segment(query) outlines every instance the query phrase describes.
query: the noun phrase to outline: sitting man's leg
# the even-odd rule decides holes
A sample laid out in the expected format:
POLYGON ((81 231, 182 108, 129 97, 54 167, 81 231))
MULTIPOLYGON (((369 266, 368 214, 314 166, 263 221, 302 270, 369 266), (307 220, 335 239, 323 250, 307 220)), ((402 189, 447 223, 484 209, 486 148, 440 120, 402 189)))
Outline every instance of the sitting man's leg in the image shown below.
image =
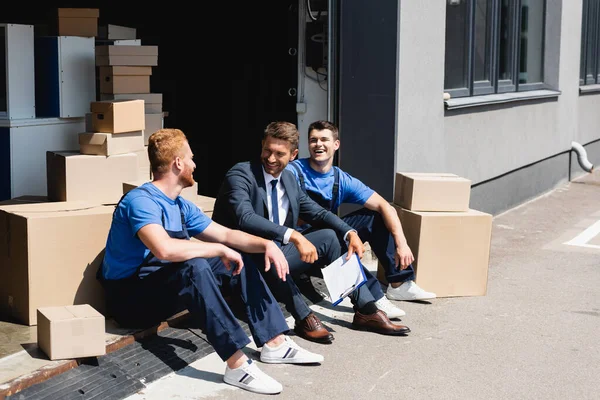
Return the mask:
POLYGON ((103 281, 107 292, 108 305, 116 321, 122 326, 143 327, 159 322, 185 309, 189 311, 192 318, 199 323, 219 357, 226 362, 226 370, 223 378, 225 382, 253 392, 268 394, 274 394, 282 391, 282 385, 264 373, 241 351, 250 341, 221 294, 218 284, 206 259, 195 258, 182 263, 178 263, 165 266, 144 276, 145 268, 140 269, 141 278, 137 276, 117 281, 103 281))
MULTIPOLYGON (((280 280, 274 268, 264 273, 264 277, 275 298, 285 304, 287 310, 291 313, 295 320, 295 331, 297 335, 311 341, 328 344, 333 340, 333 335, 329 332, 307 304, 293 279, 316 265, 326 265, 327 260, 332 260, 340 256, 340 247, 334 232, 330 230, 314 231, 305 237, 317 248, 318 260, 314 265, 302 261, 299 253, 294 244, 290 243, 282 247, 282 251, 288 262, 290 272, 285 281, 280 280), (332 234, 335 239, 331 241, 332 234)), ((253 258, 259 262, 257 257, 253 258)))
MULTIPOLYGON (((397 300, 422 300, 431 299, 437 296, 433 293, 427 292, 414 283, 415 273, 412 264, 403 270, 396 266, 395 256, 396 246, 393 237, 385 225, 384 220, 378 212, 363 208, 343 217, 344 221, 357 230, 359 236, 363 242, 369 242, 372 250, 385 269, 386 273, 386 278, 389 284, 386 294, 388 299, 397 300)), ((367 283, 377 301, 381 300, 379 304, 384 311, 396 314, 398 309, 402 315, 393 315, 398 317, 406 314, 386 301, 378 280, 371 273, 367 283)))
MULTIPOLYGON (((353 324, 356 328, 371 331, 378 333, 392 335, 404 335, 411 331, 407 326, 394 324, 390 321, 386 314, 377 309, 375 300, 368 287, 364 285, 352 293, 349 297, 354 307, 355 312, 353 324)), ((334 231, 330 229, 321 229, 309 232, 305 236, 317 249, 319 258, 315 265, 325 267, 342 255, 342 248, 338 237, 334 231)), ((305 264, 300 259, 299 254, 295 248, 286 254, 290 267, 291 274, 300 273, 307 270, 306 266, 302 268, 292 269, 292 265, 298 265, 305 264)), ((314 265, 308 264, 309 268, 314 265)))
POLYGON ((261 348, 261 361, 268 363, 290 363, 294 364, 319 363, 323 361, 323 356, 312 353, 300 347, 284 334, 290 330, 279 305, 268 288, 260 273, 251 257, 243 254, 244 267, 239 275, 232 276, 233 271, 227 269, 218 257, 207 260, 218 281, 222 275, 228 276, 232 292, 239 295, 245 309, 251 334, 257 348, 261 348))

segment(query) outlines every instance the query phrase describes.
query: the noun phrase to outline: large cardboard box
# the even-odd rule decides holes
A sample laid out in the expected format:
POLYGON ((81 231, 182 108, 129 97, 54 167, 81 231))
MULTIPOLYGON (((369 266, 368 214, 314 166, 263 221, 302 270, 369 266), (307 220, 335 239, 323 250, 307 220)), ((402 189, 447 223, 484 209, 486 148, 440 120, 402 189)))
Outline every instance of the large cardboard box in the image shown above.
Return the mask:
POLYGON ((100 94, 100 99, 104 101, 105 100, 133 100, 138 99, 144 101, 145 113, 148 114, 159 114, 163 112, 163 98, 162 93, 122 93, 118 94, 100 94))
POLYGON ((58 8, 58 27, 57 36, 70 36, 93 37, 97 36, 98 32, 98 27, 99 9, 77 8, 58 8))
POLYGON ((85 155, 72 151, 58 152, 48 151, 46 160, 47 166, 47 175, 48 197, 49 201, 86 201, 98 204, 117 204, 122 195, 122 182, 134 180, 138 177, 138 156, 134 153, 119 154, 110 156, 92 155, 85 155))
POLYGON ((68 359, 101 356, 106 354, 105 333, 105 320, 104 316, 88 304, 51 307, 42 307, 37 310, 37 331, 38 347, 52 360, 68 359))
POLYGON ((113 206, 99 206, 95 203, 85 202, 42 202, 29 204, 0 205, 0 314, 9 316, 26 325, 37 325, 37 309, 43 307, 82 304, 89 304, 101 312, 105 312, 104 293, 100 284, 96 279, 96 272, 102 260, 108 234, 112 220, 113 206))
POLYGON ((78 135, 80 149, 80 153, 86 155, 100 155, 109 156, 136 152, 144 150, 144 138, 142 130, 137 132, 123 133, 114 135, 110 133, 90 132, 85 132, 78 135))
POLYGON ((394 203, 406 209, 417 211, 468 211, 469 207, 471 186, 471 181, 453 174, 445 173, 414 173, 400 172, 396 174, 395 182, 394 203))
POLYGON ((466 212, 422 212, 407 210, 395 205, 394 206, 400 218, 407 241, 415 257, 414 267, 416 271, 416 277, 415 282, 425 290, 435 292, 438 297, 467 296, 481 296, 487 294, 487 286, 491 239, 492 223, 492 215, 475 210, 470 210, 466 212))
POLYGON ((108 94, 137 93, 150 93, 150 77, 152 74, 152 67, 146 66, 104 66, 99 68, 100 93, 108 94))
POLYGON ((90 110, 92 113, 92 122, 93 132, 119 133, 142 131, 147 127, 145 126, 144 100, 109 100, 107 101, 98 101, 90 103, 90 110))
POLYGON ((101 45, 96 47, 96 66, 158 66, 158 46, 152 45, 130 45, 101 45))
POLYGON ((145 182, 153 178, 151 172, 151 167, 148 155, 148 146, 144 146, 143 148, 135 152, 134 152, 138 158, 138 172, 137 181, 141 181, 145 182))

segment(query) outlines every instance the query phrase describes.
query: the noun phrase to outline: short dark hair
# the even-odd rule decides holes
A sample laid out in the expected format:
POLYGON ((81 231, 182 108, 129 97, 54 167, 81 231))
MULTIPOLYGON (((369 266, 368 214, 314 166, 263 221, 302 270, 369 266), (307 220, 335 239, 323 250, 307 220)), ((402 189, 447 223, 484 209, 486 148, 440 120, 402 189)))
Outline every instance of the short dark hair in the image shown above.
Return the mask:
POLYGON ((310 133, 314 130, 318 130, 319 131, 327 129, 331 131, 334 140, 338 140, 339 138, 339 133, 338 129, 336 125, 329 121, 324 120, 320 120, 314 122, 309 125, 308 130, 308 134, 310 137, 310 133))
POLYGON ((290 143, 292 152, 298 148, 299 140, 299 133, 296 126, 292 123, 283 121, 276 121, 268 124, 264 131, 263 139, 270 137, 286 141, 290 143))

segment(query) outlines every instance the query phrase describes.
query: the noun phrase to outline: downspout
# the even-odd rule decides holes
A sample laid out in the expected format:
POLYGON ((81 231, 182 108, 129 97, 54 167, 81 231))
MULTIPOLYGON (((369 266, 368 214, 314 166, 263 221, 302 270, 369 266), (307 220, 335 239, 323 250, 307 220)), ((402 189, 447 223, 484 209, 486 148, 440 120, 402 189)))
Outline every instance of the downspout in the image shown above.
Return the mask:
POLYGON ((587 157, 587 153, 585 149, 582 145, 578 143, 573 141, 572 144, 572 150, 576 152, 578 161, 582 169, 589 173, 593 172, 594 166, 593 164, 588 161, 587 157))

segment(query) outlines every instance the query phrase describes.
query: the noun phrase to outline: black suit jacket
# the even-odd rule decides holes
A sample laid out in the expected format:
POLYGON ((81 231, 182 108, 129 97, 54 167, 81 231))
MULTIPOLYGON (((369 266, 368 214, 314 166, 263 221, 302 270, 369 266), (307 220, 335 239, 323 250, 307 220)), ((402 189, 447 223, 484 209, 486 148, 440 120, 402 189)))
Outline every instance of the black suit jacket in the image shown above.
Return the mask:
POLYGON ((352 228, 336 215, 320 206, 301 190, 293 173, 284 168, 280 177, 290 204, 285 226, 277 225, 269 220, 267 204, 267 195, 263 173, 262 164, 258 161, 238 163, 228 171, 216 199, 212 217, 214 221, 231 229, 236 229, 268 239, 282 242, 287 228, 295 229, 299 218, 316 227, 325 227, 333 229, 342 236, 352 228))

